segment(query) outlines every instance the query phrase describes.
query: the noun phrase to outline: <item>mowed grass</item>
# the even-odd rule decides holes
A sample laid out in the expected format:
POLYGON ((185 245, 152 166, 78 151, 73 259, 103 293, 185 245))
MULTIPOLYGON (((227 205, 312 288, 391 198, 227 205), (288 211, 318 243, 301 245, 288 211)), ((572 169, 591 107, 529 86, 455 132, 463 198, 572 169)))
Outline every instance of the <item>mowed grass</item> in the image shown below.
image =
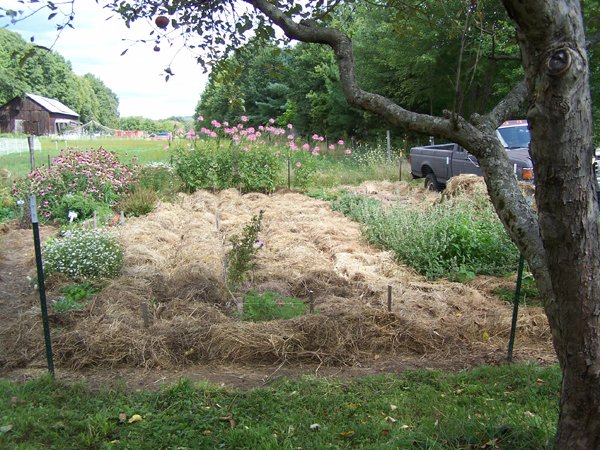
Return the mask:
POLYGON ((498 367, 482 367, 469 371, 447 374, 436 371, 408 371, 398 376, 376 376, 347 380, 316 379, 312 377, 278 380, 268 387, 246 391, 235 390, 184 381, 158 391, 94 390, 45 378, 23 383, 0 381, 0 448, 25 449, 41 448, 70 449, 157 449, 162 448, 291 449, 352 448, 377 449, 551 449, 557 419, 560 372, 557 366, 543 368, 533 365, 506 365, 498 367), (143 417, 140 421, 128 423, 136 413, 143 417))
MULTIPOLYGON (((57 156, 64 149, 95 150, 101 147, 107 150, 116 152, 120 161, 128 163, 135 157, 138 163, 145 164, 152 162, 166 162, 170 160, 171 154, 168 141, 164 140, 145 140, 139 139, 105 138, 73 140, 55 140, 45 137, 40 138, 42 150, 34 153, 36 167, 48 164, 48 159, 57 156)), ((8 169, 14 177, 23 176, 30 172, 30 159, 28 151, 0 156, 0 168, 8 169)))

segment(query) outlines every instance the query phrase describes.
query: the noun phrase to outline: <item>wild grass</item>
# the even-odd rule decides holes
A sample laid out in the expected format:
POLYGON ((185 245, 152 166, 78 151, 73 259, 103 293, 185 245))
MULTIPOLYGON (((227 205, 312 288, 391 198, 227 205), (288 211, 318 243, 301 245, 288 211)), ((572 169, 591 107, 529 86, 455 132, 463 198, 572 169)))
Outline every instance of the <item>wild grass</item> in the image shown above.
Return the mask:
POLYGON ((398 376, 376 376, 347 380, 317 379, 310 377, 277 380, 271 386, 248 391, 230 390, 205 384, 183 381, 159 391, 91 390, 82 385, 75 385, 44 378, 23 383, 0 381, 0 447, 18 449, 40 448, 57 449, 110 448, 134 448, 138 449, 179 448, 315 449, 319 448, 404 449, 461 449, 492 448, 518 450, 552 448, 557 418, 560 372, 557 366, 543 368, 533 365, 506 365, 446 374, 436 371, 408 371, 398 376), (141 415, 141 421, 128 423, 135 414, 141 415))
POLYGON ((386 209, 377 200, 354 194, 345 193, 332 202, 333 209, 340 211, 363 226, 363 233, 370 242, 393 251, 398 260, 430 278, 446 277, 460 281, 471 278, 478 274, 501 275, 514 271, 517 265, 518 252, 503 228, 490 204, 482 200, 458 198, 439 203, 430 208, 426 207, 400 204, 386 209))

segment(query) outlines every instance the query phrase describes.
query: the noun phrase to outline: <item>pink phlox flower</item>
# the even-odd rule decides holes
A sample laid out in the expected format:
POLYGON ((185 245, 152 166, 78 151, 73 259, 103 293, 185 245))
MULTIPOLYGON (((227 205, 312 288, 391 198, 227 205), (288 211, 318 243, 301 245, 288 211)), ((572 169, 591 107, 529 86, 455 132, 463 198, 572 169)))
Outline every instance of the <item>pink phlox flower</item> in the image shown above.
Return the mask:
POLYGON ((292 140, 296 137, 292 134, 289 134, 287 137, 288 140, 292 140))
POLYGON ((200 115, 196 118, 200 121, 204 121, 204 117, 201 115, 200 115))
POLYGON ((296 167, 299 168, 303 165, 302 164, 300 161, 297 161, 295 164, 296 167))
POLYGON ((217 133, 213 131, 211 132, 210 133, 210 137, 215 138, 217 137, 217 133))
POLYGON ((352 150, 350 149, 345 149, 344 152, 346 155, 350 155, 352 154, 352 150))
POLYGON ((247 122, 249 120, 248 117, 248 116, 243 115, 241 116, 240 117, 241 122, 247 122))
POLYGON ((290 123, 288 123, 287 126, 287 128, 291 130, 292 128, 293 130, 293 125, 290 123))
POLYGON ((345 144, 344 140, 340 139, 341 140, 338 140, 337 144, 341 146, 343 146, 345 144))
POLYGON ((275 123, 275 119, 271 118, 267 121, 271 124, 274 124, 275 123))
POLYGON ((261 124, 258 128, 259 130, 264 131, 265 129, 266 128, 262 125, 261 124))
POLYGON ((330 151, 331 150, 333 151, 335 149, 335 145, 334 144, 330 144, 328 147, 330 151))
POLYGON ((299 149, 297 145, 292 141, 293 142, 289 142, 289 146, 292 151, 297 151, 299 149))
POLYGON ((224 127, 228 127, 229 125, 228 121, 224 121, 223 124, 224 127))
POLYGON ((220 128, 221 127, 221 123, 216 120, 212 120, 211 123, 212 126, 216 128, 220 128))
POLYGON ((307 151, 310 150, 310 144, 308 143, 304 143, 306 144, 303 144, 302 148, 307 151))

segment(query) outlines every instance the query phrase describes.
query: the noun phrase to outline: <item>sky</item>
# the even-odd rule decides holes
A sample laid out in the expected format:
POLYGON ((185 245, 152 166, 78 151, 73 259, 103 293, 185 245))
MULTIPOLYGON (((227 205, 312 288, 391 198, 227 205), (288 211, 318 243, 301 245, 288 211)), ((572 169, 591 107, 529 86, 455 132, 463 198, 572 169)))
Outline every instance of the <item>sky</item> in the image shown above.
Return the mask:
MULTIPOLYGON (((131 44, 135 39, 147 39, 151 28, 147 21, 141 20, 135 23, 128 29, 120 18, 113 15, 111 11, 104 9, 93 0, 77 0, 75 4, 74 29, 65 29, 52 48, 71 63, 76 75, 93 74, 119 97, 119 116, 141 116, 153 119, 162 119, 172 116, 192 116, 208 77, 196 62, 196 57, 188 50, 184 48, 177 52, 181 46, 175 45, 171 48, 165 43, 161 44, 161 52, 154 52, 154 42, 131 44), (174 75, 166 83, 164 70, 169 64, 174 75), (127 54, 120 56, 127 49, 127 54)), ((8 25, 7 29, 17 32, 27 41, 33 36, 36 44, 51 47, 57 37, 56 22, 48 21, 49 11, 45 10, 23 21, 8 25)), ((24 5, 12 0, 1 0, 4 8, 25 9, 24 5)), ((0 22, 0 27, 8 22, 0 22)))

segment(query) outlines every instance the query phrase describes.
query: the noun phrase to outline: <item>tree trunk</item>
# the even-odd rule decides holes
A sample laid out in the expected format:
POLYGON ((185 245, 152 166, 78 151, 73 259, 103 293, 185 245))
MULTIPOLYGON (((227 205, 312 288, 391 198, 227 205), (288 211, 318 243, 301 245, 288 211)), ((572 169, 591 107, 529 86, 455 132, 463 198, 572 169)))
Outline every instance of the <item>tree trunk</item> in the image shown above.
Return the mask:
POLYGON ((531 155, 534 162, 540 230, 551 280, 551 285, 556 305, 546 305, 555 347, 563 373, 556 447, 560 449, 599 449, 600 445, 600 282, 597 212, 591 162, 593 157, 591 103, 589 88, 589 75, 582 18, 579 2, 563 0, 549 1, 537 0, 525 2, 504 0, 507 10, 517 23, 529 95, 528 118, 532 133, 531 155))

